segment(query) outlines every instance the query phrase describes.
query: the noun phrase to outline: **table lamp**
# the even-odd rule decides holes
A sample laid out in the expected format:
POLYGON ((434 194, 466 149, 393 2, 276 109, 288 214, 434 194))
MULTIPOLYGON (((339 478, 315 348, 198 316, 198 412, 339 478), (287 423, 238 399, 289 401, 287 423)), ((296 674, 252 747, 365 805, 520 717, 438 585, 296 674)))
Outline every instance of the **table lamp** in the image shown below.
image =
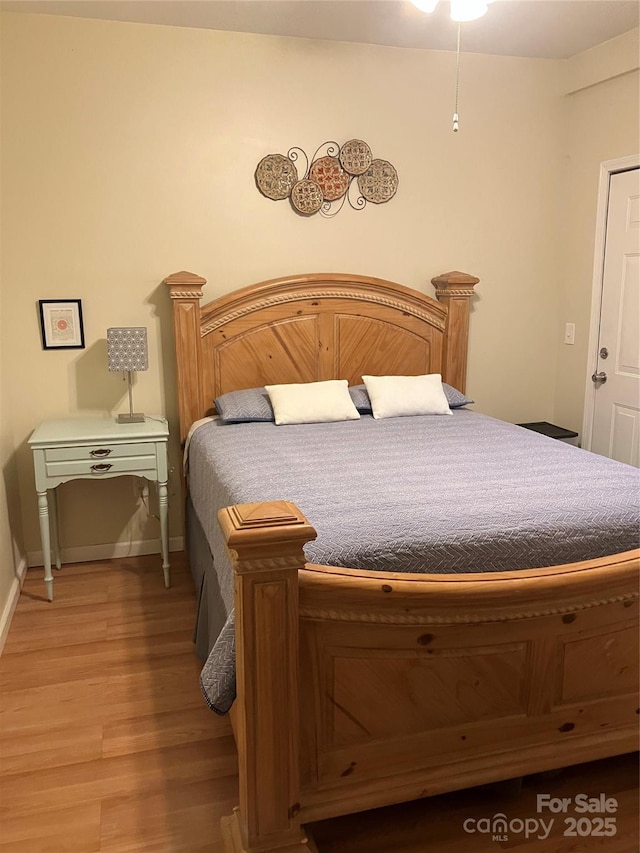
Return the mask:
POLYGON ((132 398, 132 372, 146 371, 148 367, 147 332, 146 327, 115 327, 107 329, 108 355, 108 369, 112 372, 124 371, 127 375, 129 404, 129 413, 117 415, 117 423, 140 423, 145 421, 145 415, 141 413, 134 413, 132 398))

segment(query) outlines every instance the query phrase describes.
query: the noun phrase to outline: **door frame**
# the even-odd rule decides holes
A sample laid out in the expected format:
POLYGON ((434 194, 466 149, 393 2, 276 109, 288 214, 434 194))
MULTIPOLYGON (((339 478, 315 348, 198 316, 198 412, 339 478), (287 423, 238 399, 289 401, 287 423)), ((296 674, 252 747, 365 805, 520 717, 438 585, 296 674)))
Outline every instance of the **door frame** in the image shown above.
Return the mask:
POLYGON ((597 349, 600 327, 605 251, 605 243, 611 175, 617 173, 640 167, 640 153, 601 162, 600 169, 596 222, 591 305, 584 408, 581 446, 587 450, 591 449, 593 422, 595 411, 595 386, 590 377, 598 365, 593 363, 594 354, 597 349))

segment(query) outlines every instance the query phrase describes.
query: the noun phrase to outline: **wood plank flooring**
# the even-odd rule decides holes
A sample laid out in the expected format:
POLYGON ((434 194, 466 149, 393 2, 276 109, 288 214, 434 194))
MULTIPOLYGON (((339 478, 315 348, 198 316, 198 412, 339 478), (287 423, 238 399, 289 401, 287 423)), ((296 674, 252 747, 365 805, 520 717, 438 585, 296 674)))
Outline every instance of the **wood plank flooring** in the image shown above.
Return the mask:
MULTIPOLYGON (((196 601, 184 555, 172 554, 172 589, 164 589, 159 557, 151 556, 63 567, 55 576, 55 602, 46 602, 41 570, 29 571, 0 663, 0 853, 173 853, 222 852, 219 821, 237 802, 236 754, 229 723, 206 709, 198 684, 199 667, 191 640, 196 601)), ((528 853, 638 853, 637 756, 624 756, 566 770, 555 776, 531 777, 522 786, 502 785, 466 791, 319 823, 312 827, 319 853, 480 853, 491 850, 522 850, 528 853), (536 818, 535 796, 540 792, 572 797, 579 792, 615 797, 619 804, 614 837, 563 837, 562 815, 546 841, 512 832, 507 840, 493 841, 490 835, 464 833, 463 820, 504 813, 510 818, 536 818)))
POLYGON ((193 653, 192 636, 196 598, 183 554, 172 554, 172 588, 165 590, 158 556, 67 566, 55 575, 55 601, 46 602, 41 570, 29 571, 0 663, 0 852, 71 853, 146 851, 185 853, 222 848, 218 821, 237 801, 236 754, 229 723, 208 710, 198 687, 199 664, 193 653))

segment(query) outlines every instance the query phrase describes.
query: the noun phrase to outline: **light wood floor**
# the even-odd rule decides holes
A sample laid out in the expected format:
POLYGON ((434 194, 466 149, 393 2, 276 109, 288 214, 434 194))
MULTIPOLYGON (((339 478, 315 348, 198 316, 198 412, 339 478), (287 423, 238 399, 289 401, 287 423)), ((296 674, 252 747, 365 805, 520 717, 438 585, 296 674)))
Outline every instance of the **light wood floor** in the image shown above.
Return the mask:
MULTIPOLYGON (((183 555, 172 554, 172 589, 164 589, 158 556, 64 567, 55 577, 55 602, 46 602, 41 570, 29 571, 0 664, 0 853, 129 853, 137 850, 158 853, 221 853, 219 821, 237 801, 236 753, 228 722, 207 709, 198 687, 199 666, 190 643, 196 602, 183 555)), ((554 778, 529 778, 520 792, 506 785, 468 791, 319 823, 313 829, 320 853, 477 853, 507 849, 535 853, 638 853, 636 756, 625 756, 566 770, 554 778), (618 799, 617 834, 611 838, 563 838, 560 819, 546 842, 513 835, 506 843, 463 832, 462 821, 503 812, 510 818, 536 817, 535 793, 570 796, 582 791, 594 796, 603 792, 618 799)))

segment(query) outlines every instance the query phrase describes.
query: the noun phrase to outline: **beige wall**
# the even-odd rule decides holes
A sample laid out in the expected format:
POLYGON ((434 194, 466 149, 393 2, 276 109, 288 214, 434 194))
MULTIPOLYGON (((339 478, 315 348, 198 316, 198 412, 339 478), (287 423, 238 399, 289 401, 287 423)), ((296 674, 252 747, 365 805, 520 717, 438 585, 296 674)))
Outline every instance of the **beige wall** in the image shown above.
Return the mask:
POLYGON ((563 98, 564 158, 562 173, 562 248, 561 253, 562 285, 558 292, 557 374, 555 380, 555 417, 557 422, 582 432, 586 374, 594 369, 595 357, 588 350, 592 295, 598 188, 601 162, 640 153, 640 76, 637 69, 640 62, 639 29, 576 57, 568 64, 566 80, 568 90, 563 98), (575 346, 562 344, 565 322, 574 322, 576 326, 575 346))
MULTIPOLYGON (((175 386, 169 305, 160 283, 167 274, 183 268, 208 277, 207 300, 253 281, 296 272, 347 271, 386 277, 431 293, 430 277, 453 268, 481 277, 472 316, 468 389, 483 411, 511 421, 553 419, 559 312, 563 276, 560 227, 564 214, 561 177, 567 166, 567 138, 562 136, 561 62, 471 55, 462 57, 461 133, 452 134, 454 54, 43 16, 5 14, 2 35, 3 337, 13 356, 4 380, 17 399, 13 419, 26 545, 30 552, 40 550, 31 461, 25 441, 41 419, 79 413, 114 413, 126 407, 124 384, 106 371, 105 329, 110 325, 147 325, 150 336, 150 371, 139 376, 135 391, 136 409, 167 414, 176 430, 175 386), (400 189, 391 203, 357 212, 347 209, 332 220, 298 218, 285 202, 270 202, 256 191, 253 174, 260 157, 298 145, 310 153, 327 138, 340 141, 360 136, 399 169, 400 189), (82 298, 87 346, 84 351, 43 352, 35 308, 40 298, 82 298)), ((74 547, 155 537, 157 527, 140 506, 135 485, 127 480, 67 484, 61 488, 62 544, 74 547)), ((171 533, 181 533, 177 478, 173 472, 171 533)), ((179 465, 174 442, 172 464, 179 465)))
MULTIPOLYGON (((15 572, 12 535, 9 518, 9 504, 19 505, 19 499, 15 491, 15 483, 11 463, 13 452, 11 441, 11 412, 5 401, 6 383, 3 370, 4 362, 2 350, 0 345, 0 500, 0 617, 2 616, 3 608, 9 597, 15 577, 15 572)), ((0 294, 0 324, 2 320, 2 299, 0 294)), ((0 633, 3 626, 0 620, 0 633)))
MULTIPOLYGON (((4 607, 10 603, 18 587, 18 578, 23 575, 25 557, 22 533, 22 518, 15 449, 12 434, 12 412, 5 399, 5 382, 0 378, 0 650, 2 642, 2 632, 5 627, 5 617, 9 616, 4 607)), ((0 355, 0 371, 6 366, 6 359, 0 355)))
MULTIPOLYGON (((19 585, 18 578, 22 576, 25 562, 22 528, 22 517, 14 437, 14 419, 15 411, 14 402, 10 396, 10 384, 11 362, 4 345, 4 335, 0 340, 0 651, 4 634, 19 585)), ((4 301, 2 289, 0 287, 0 329, 4 316, 4 301)))
MULTIPOLYGON (((11 362, 6 351, 6 343, 3 331, 5 293, 0 280, 0 651, 11 614, 11 610, 19 584, 18 579, 24 568, 24 552, 22 532, 22 516, 20 500, 14 439, 14 408, 10 393, 11 384, 9 380, 11 369, 11 362)), ((0 34, 2 22, 0 18, 0 34)))

